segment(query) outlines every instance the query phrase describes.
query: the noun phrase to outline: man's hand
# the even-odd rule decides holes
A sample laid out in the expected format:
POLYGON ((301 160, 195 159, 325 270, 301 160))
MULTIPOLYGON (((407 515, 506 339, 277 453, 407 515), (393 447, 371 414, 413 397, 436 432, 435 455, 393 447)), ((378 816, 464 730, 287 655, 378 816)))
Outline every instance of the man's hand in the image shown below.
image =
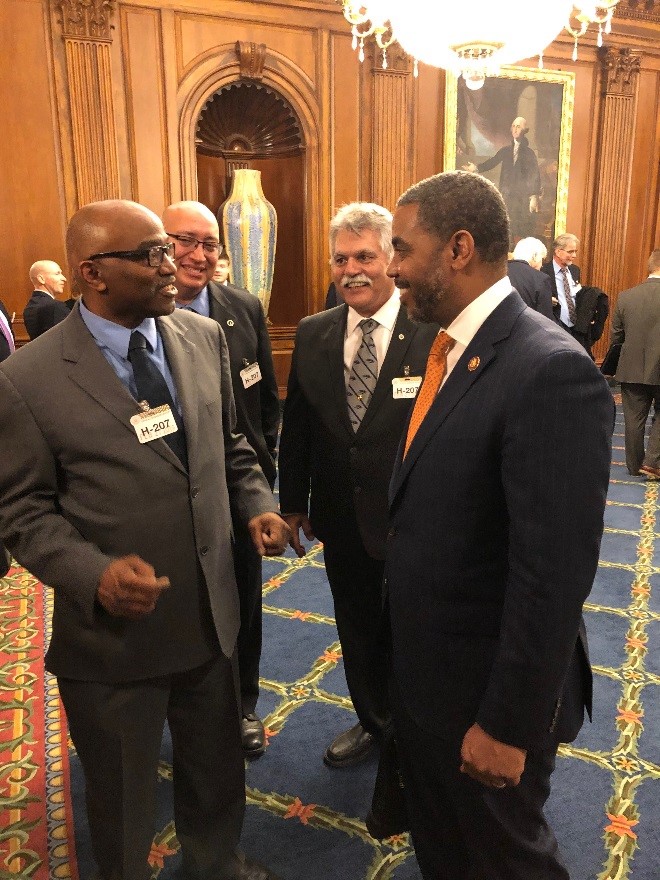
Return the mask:
POLYGON ((153 612, 162 591, 170 587, 170 581, 166 576, 156 578, 154 568, 135 554, 115 559, 103 572, 99 580, 96 595, 98 601, 108 613, 114 616, 136 619, 153 612))
POLYGON ((529 201, 529 213, 539 213, 538 197, 537 195, 531 195, 529 201))
POLYGON ((289 541, 291 536, 289 528, 281 516, 273 512, 267 512, 252 518, 248 523, 248 529, 257 553, 261 556, 276 556, 281 554, 289 541))
POLYGON ((496 788, 518 785, 525 766, 526 754, 525 750, 498 741, 485 732, 476 722, 466 733, 462 745, 461 754, 462 762, 460 770, 485 785, 496 788))
POLYGON ((301 527, 305 536, 309 541, 314 540, 315 536, 312 530, 310 522, 308 518, 305 514, 287 514, 284 518, 291 531, 290 545, 294 550, 298 557, 303 557, 306 553, 306 548, 300 543, 299 531, 301 527))

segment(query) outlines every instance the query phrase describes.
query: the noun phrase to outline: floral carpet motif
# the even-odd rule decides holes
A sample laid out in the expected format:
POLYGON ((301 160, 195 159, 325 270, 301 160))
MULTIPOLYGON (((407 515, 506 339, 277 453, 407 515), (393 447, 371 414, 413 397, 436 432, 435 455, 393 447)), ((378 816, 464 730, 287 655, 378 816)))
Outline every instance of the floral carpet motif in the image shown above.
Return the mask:
MULTIPOLYGON (((594 723, 586 724, 575 743, 560 748, 548 813, 573 880, 657 880, 660 876, 660 633, 660 483, 628 476, 623 460, 623 419, 618 413, 604 535, 596 580, 585 611, 594 674, 594 723)), ((408 835, 399 835, 379 844, 368 835, 364 823, 376 769, 375 758, 348 770, 333 770, 322 765, 322 753, 334 736, 355 722, 343 674, 342 661, 323 564, 322 546, 316 544, 301 561, 290 554, 264 562, 264 647, 259 711, 267 727, 268 747, 263 757, 247 765, 247 810, 243 844, 247 854, 264 862, 286 880, 421 880, 408 835)), ((3 615, 1 653, 3 706, 0 713, 2 798, 11 823, 0 826, 0 877, 77 878, 76 867, 62 857, 71 856, 70 831, 60 796, 66 796, 62 767, 55 759, 51 776, 60 786, 50 796, 38 778, 47 776, 44 749, 35 749, 43 731, 33 719, 40 696, 35 662, 42 649, 27 633, 40 628, 36 580, 19 570, 3 582, 0 604, 3 615), (9 604, 16 609, 4 623, 9 604), (34 665, 25 666, 26 651, 34 665)), ((152 879, 171 880, 180 860, 171 814, 171 744, 166 734, 159 773, 159 823, 151 853, 152 879)), ((92 862, 84 811, 82 778, 75 754, 71 753, 71 791, 76 824, 78 862, 83 880, 91 875, 92 862)), ((54 723, 54 760, 62 731, 58 703, 47 678, 47 718, 54 723)))

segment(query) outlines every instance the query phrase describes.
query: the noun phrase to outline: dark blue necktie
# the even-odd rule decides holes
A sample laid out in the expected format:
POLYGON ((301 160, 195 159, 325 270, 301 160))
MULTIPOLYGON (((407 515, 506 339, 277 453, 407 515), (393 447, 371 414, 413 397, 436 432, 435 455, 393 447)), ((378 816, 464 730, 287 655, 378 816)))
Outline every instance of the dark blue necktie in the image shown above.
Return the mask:
POLYGON ((164 405, 169 405, 177 425, 178 431, 162 437, 187 469, 188 466, 186 443, 183 423, 170 393, 166 382, 162 374, 154 362, 149 358, 147 350, 147 340, 141 332, 136 330, 131 333, 128 352, 128 359, 132 367, 139 402, 146 401, 151 409, 164 405))

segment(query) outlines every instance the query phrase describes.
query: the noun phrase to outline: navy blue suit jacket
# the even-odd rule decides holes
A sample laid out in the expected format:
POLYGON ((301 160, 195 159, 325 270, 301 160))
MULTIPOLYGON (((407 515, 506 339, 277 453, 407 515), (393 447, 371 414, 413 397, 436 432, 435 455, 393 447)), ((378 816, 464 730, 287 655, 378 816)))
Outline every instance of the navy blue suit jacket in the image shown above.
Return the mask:
POLYGON ((496 739, 528 750, 575 738, 582 723, 585 705, 590 707, 592 685, 581 612, 597 568, 609 472, 614 411, 611 392, 595 365, 571 336, 526 306, 514 291, 488 317, 455 366, 416 435, 403 462, 399 451, 390 488, 391 527, 386 560, 386 582, 391 614, 394 674, 408 709, 419 725, 449 739, 460 738, 475 721, 496 739))

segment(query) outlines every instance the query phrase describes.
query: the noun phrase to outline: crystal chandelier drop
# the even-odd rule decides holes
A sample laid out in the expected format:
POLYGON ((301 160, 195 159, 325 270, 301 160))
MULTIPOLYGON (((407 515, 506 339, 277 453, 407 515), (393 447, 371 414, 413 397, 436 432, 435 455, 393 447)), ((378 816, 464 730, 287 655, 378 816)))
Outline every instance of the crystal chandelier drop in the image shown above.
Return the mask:
POLYGON ((413 59, 416 76, 418 61, 463 75, 467 85, 474 89, 481 87, 486 77, 496 75, 501 66, 513 64, 523 59, 539 56, 539 67, 543 67, 543 52, 564 27, 574 40, 573 60, 577 58, 578 39, 585 34, 590 24, 595 23, 599 27, 598 46, 602 45, 602 32, 610 33, 613 11, 619 0, 492 0, 473 0, 468 9, 449 8, 438 0, 341 0, 345 17, 350 24, 353 37, 353 47, 358 49, 359 59, 363 62, 365 40, 373 37, 382 55, 382 66, 387 69, 387 50, 396 41, 413 59))

